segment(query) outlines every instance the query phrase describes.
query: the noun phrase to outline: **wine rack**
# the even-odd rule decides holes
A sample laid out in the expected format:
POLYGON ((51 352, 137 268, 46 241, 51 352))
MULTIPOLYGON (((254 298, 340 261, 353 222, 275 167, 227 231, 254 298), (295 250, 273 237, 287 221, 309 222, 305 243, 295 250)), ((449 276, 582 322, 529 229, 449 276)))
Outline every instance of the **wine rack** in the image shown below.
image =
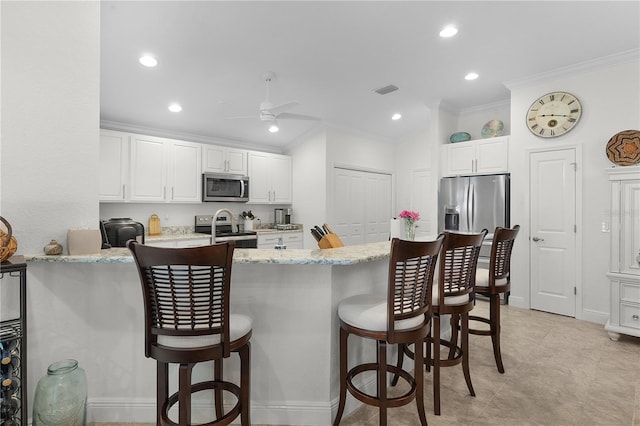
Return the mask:
MULTIPOLYGON (((27 407, 27 378, 26 333, 26 264, 23 256, 13 256, 4 262, 0 263, 0 285, 14 285, 17 277, 19 284, 19 301, 20 309, 19 318, 0 321, 0 426, 16 426, 26 424, 28 420, 27 407)), ((10 303, 16 302, 1 300, 4 308, 10 303)))

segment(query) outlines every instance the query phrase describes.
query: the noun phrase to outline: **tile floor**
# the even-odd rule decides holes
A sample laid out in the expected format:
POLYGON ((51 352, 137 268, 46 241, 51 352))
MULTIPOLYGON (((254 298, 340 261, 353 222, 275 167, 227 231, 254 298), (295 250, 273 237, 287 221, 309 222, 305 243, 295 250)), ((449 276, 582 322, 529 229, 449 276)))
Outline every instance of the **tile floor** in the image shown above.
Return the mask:
MULTIPOLYGON (((460 366, 442 369, 441 380, 442 416, 434 416, 433 410, 431 374, 425 376, 425 403, 429 425, 565 425, 640 426, 640 339, 623 335, 618 342, 611 341, 601 325, 550 314, 507 306, 502 306, 502 343, 505 374, 499 374, 495 366, 489 337, 470 336, 471 376, 477 397, 471 397, 468 393, 460 366)), ((407 426, 420 425, 414 402, 404 407, 389 409, 388 425, 407 426)), ((343 426, 378 425, 377 410, 372 407, 362 407, 341 420, 343 426)), ((479 301, 473 313, 487 313, 487 302, 479 301)), ((95 426, 132 426, 133 424, 94 423, 95 426)))

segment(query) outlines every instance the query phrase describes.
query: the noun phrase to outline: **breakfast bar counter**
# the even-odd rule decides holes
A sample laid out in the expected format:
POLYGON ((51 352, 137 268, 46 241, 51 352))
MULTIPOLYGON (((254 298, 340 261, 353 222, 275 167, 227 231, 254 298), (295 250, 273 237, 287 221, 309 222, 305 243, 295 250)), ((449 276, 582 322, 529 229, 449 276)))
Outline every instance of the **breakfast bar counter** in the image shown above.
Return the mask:
MULTIPOLYGON (((390 243, 386 241, 324 250, 235 249, 232 275, 231 310, 253 318, 251 389, 252 424, 286 424, 331 425, 337 407, 338 391, 338 341, 337 306, 342 299, 358 293, 386 292, 390 243)), ((89 388, 87 420, 93 422, 155 422, 155 361, 144 358, 142 297, 136 268, 127 248, 113 248, 96 255, 68 256, 24 256, 29 264, 29 370, 35 372, 28 378, 31 390, 49 364, 60 359, 75 358, 87 374, 89 388)), ((375 345, 354 349, 363 342, 352 337, 352 363, 375 360, 375 345)), ((202 391, 194 401, 194 409, 203 413, 211 408, 211 395, 202 391)), ((237 381, 239 361, 233 353, 224 374, 237 381)), ((212 377, 206 364, 197 366, 193 373, 196 379, 212 377)), ((359 402, 348 399, 347 412, 357 407, 359 402)))

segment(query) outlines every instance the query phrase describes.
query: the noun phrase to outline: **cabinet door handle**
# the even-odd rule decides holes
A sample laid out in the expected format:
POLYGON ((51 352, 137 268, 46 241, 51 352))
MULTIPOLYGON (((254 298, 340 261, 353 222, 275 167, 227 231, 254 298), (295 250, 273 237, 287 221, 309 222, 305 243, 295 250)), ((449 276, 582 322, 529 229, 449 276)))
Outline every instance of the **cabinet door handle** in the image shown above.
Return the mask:
POLYGON ((122 186, 122 192, 123 194, 122 199, 124 200, 126 199, 126 195, 125 191, 126 187, 124 183, 122 186))
POLYGON ((171 200, 174 200, 174 187, 172 187, 171 190, 171 200))
POLYGON ((634 314, 633 316, 632 314, 632 319, 637 321, 639 318, 640 317, 636 314, 634 314))
POLYGON ((545 240, 542 238, 537 237, 533 237, 532 239, 534 242, 543 241, 545 240))

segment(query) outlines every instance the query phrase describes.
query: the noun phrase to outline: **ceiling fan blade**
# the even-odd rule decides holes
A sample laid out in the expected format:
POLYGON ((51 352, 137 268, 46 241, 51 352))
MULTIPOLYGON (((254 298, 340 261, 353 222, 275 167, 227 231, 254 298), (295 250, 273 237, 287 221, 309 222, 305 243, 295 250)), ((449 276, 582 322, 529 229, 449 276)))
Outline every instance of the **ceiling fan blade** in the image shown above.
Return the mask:
POLYGON ((291 101, 293 102, 289 102, 274 106, 270 108, 269 107, 269 111, 275 115, 279 115, 280 113, 284 111, 292 108, 299 105, 299 103, 295 101, 291 101))
POLYGON ((277 114, 277 118, 280 119, 289 119, 302 120, 306 120, 319 121, 320 119, 321 118, 306 115, 291 113, 285 113, 287 112, 283 113, 277 114))
POLYGON ((241 119, 255 119, 260 117, 258 116, 254 114, 255 115, 239 116, 224 117, 222 118, 226 120, 241 119))

